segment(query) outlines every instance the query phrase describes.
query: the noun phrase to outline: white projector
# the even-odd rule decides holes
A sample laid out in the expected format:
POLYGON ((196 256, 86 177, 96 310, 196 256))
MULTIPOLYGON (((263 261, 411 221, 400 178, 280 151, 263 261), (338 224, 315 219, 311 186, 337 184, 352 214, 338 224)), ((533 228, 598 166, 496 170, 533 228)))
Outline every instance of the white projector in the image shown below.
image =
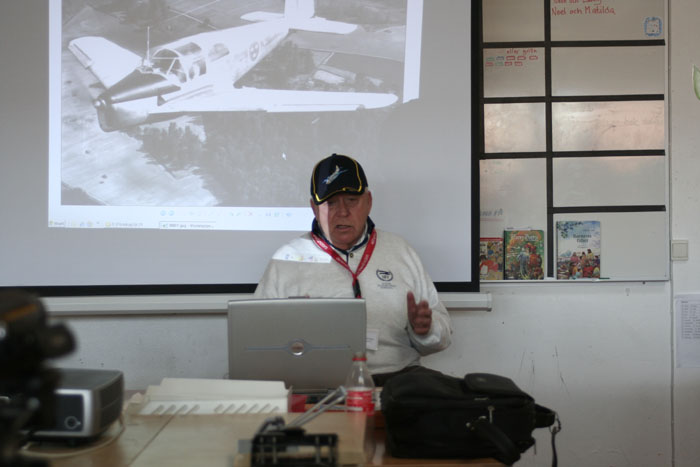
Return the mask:
POLYGON ((56 391, 54 426, 30 433, 30 438, 41 439, 51 438, 56 439, 88 439, 96 437, 103 433, 114 421, 118 419, 122 410, 124 389, 123 372, 115 370, 71 369, 58 369, 62 377, 56 391))

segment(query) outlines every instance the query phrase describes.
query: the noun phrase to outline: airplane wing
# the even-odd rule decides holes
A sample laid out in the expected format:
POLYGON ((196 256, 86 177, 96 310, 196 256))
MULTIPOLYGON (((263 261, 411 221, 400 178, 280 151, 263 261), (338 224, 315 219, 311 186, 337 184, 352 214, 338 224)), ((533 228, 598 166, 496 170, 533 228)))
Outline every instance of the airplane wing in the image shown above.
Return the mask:
POLYGON ((142 63, 142 58, 130 51, 125 49, 102 37, 87 36, 74 39, 69 43, 68 47, 81 64, 95 75, 106 88, 111 87, 131 72, 142 63))
POLYGON ((170 101, 166 101, 150 113, 197 112, 247 111, 287 112, 351 111, 363 108, 368 109, 385 107, 391 105, 397 101, 397 95, 390 93, 338 92, 281 90, 249 88, 241 88, 223 92, 219 92, 204 96, 181 98, 176 98, 170 101))
POLYGON ((307 31, 338 34, 349 34, 357 29, 357 24, 329 20, 319 17, 292 19, 288 18, 281 14, 260 11, 258 12, 252 12, 241 16, 242 19, 255 22, 258 22, 286 20, 290 29, 295 29, 307 31))
POLYGON ((315 17, 313 18, 297 20, 290 23, 290 29, 295 29, 307 31, 338 34, 349 34, 357 29, 357 25, 349 23, 328 20, 323 18, 315 17))
POLYGON ((255 11, 257 12, 252 12, 242 15, 241 19, 254 22, 260 22, 282 20, 286 17, 281 13, 268 12, 262 11, 255 11))

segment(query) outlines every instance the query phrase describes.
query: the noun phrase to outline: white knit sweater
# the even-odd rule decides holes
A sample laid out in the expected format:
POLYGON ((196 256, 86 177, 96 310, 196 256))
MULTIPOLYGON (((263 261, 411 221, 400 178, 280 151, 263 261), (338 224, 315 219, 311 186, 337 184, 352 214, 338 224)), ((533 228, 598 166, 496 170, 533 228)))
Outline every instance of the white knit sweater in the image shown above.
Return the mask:
MULTIPOLYGON (((369 262, 359 277, 362 296, 366 301, 368 333, 378 332, 378 349, 367 351, 369 369, 374 374, 397 371, 409 365, 419 365, 421 355, 427 355, 445 349, 451 342, 451 324, 448 312, 440 301, 433 283, 424 268, 417 254, 404 239, 395 234, 377 230, 377 244, 369 262), (423 336, 415 335, 408 322, 406 297, 408 290, 413 292, 417 302, 426 298, 432 310, 432 324, 430 332, 423 336)), ((353 297, 352 280, 351 274, 314 243, 309 232, 282 247, 274 254, 255 292, 257 298, 280 298, 297 296, 320 297, 353 297)), ((348 259, 349 267, 355 272, 366 245, 352 253, 348 259)))

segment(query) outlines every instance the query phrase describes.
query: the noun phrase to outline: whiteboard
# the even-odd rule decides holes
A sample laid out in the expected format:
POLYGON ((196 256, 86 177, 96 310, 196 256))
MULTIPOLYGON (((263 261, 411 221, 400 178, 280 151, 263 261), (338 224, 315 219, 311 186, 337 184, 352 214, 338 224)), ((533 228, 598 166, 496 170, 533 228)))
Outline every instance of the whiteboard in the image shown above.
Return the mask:
POLYGON ((556 221, 599 221, 601 225, 601 277, 613 280, 668 280, 669 271, 668 158, 665 90, 666 86, 665 4, 663 0, 601 0, 594 3, 574 0, 549 2, 549 31, 544 31, 546 25, 543 1, 483 0, 483 149, 480 164, 480 237, 502 237, 505 229, 542 229, 546 235, 547 279, 555 280, 554 264, 549 264, 556 253, 556 221))

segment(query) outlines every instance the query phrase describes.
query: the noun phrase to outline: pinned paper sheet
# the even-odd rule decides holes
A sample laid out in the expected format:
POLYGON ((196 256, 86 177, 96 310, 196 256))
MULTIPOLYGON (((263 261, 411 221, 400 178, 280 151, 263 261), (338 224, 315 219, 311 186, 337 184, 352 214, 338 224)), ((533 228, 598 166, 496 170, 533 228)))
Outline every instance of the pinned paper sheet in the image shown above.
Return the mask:
POLYGON ((184 378, 164 378, 159 386, 149 386, 141 401, 132 399, 129 412, 142 415, 207 414, 287 413, 289 392, 282 381, 227 380, 184 378))
POLYGON ((686 294, 682 295, 677 295, 675 299, 676 345, 676 363, 677 367, 700 367, 700 294, 686 294))

